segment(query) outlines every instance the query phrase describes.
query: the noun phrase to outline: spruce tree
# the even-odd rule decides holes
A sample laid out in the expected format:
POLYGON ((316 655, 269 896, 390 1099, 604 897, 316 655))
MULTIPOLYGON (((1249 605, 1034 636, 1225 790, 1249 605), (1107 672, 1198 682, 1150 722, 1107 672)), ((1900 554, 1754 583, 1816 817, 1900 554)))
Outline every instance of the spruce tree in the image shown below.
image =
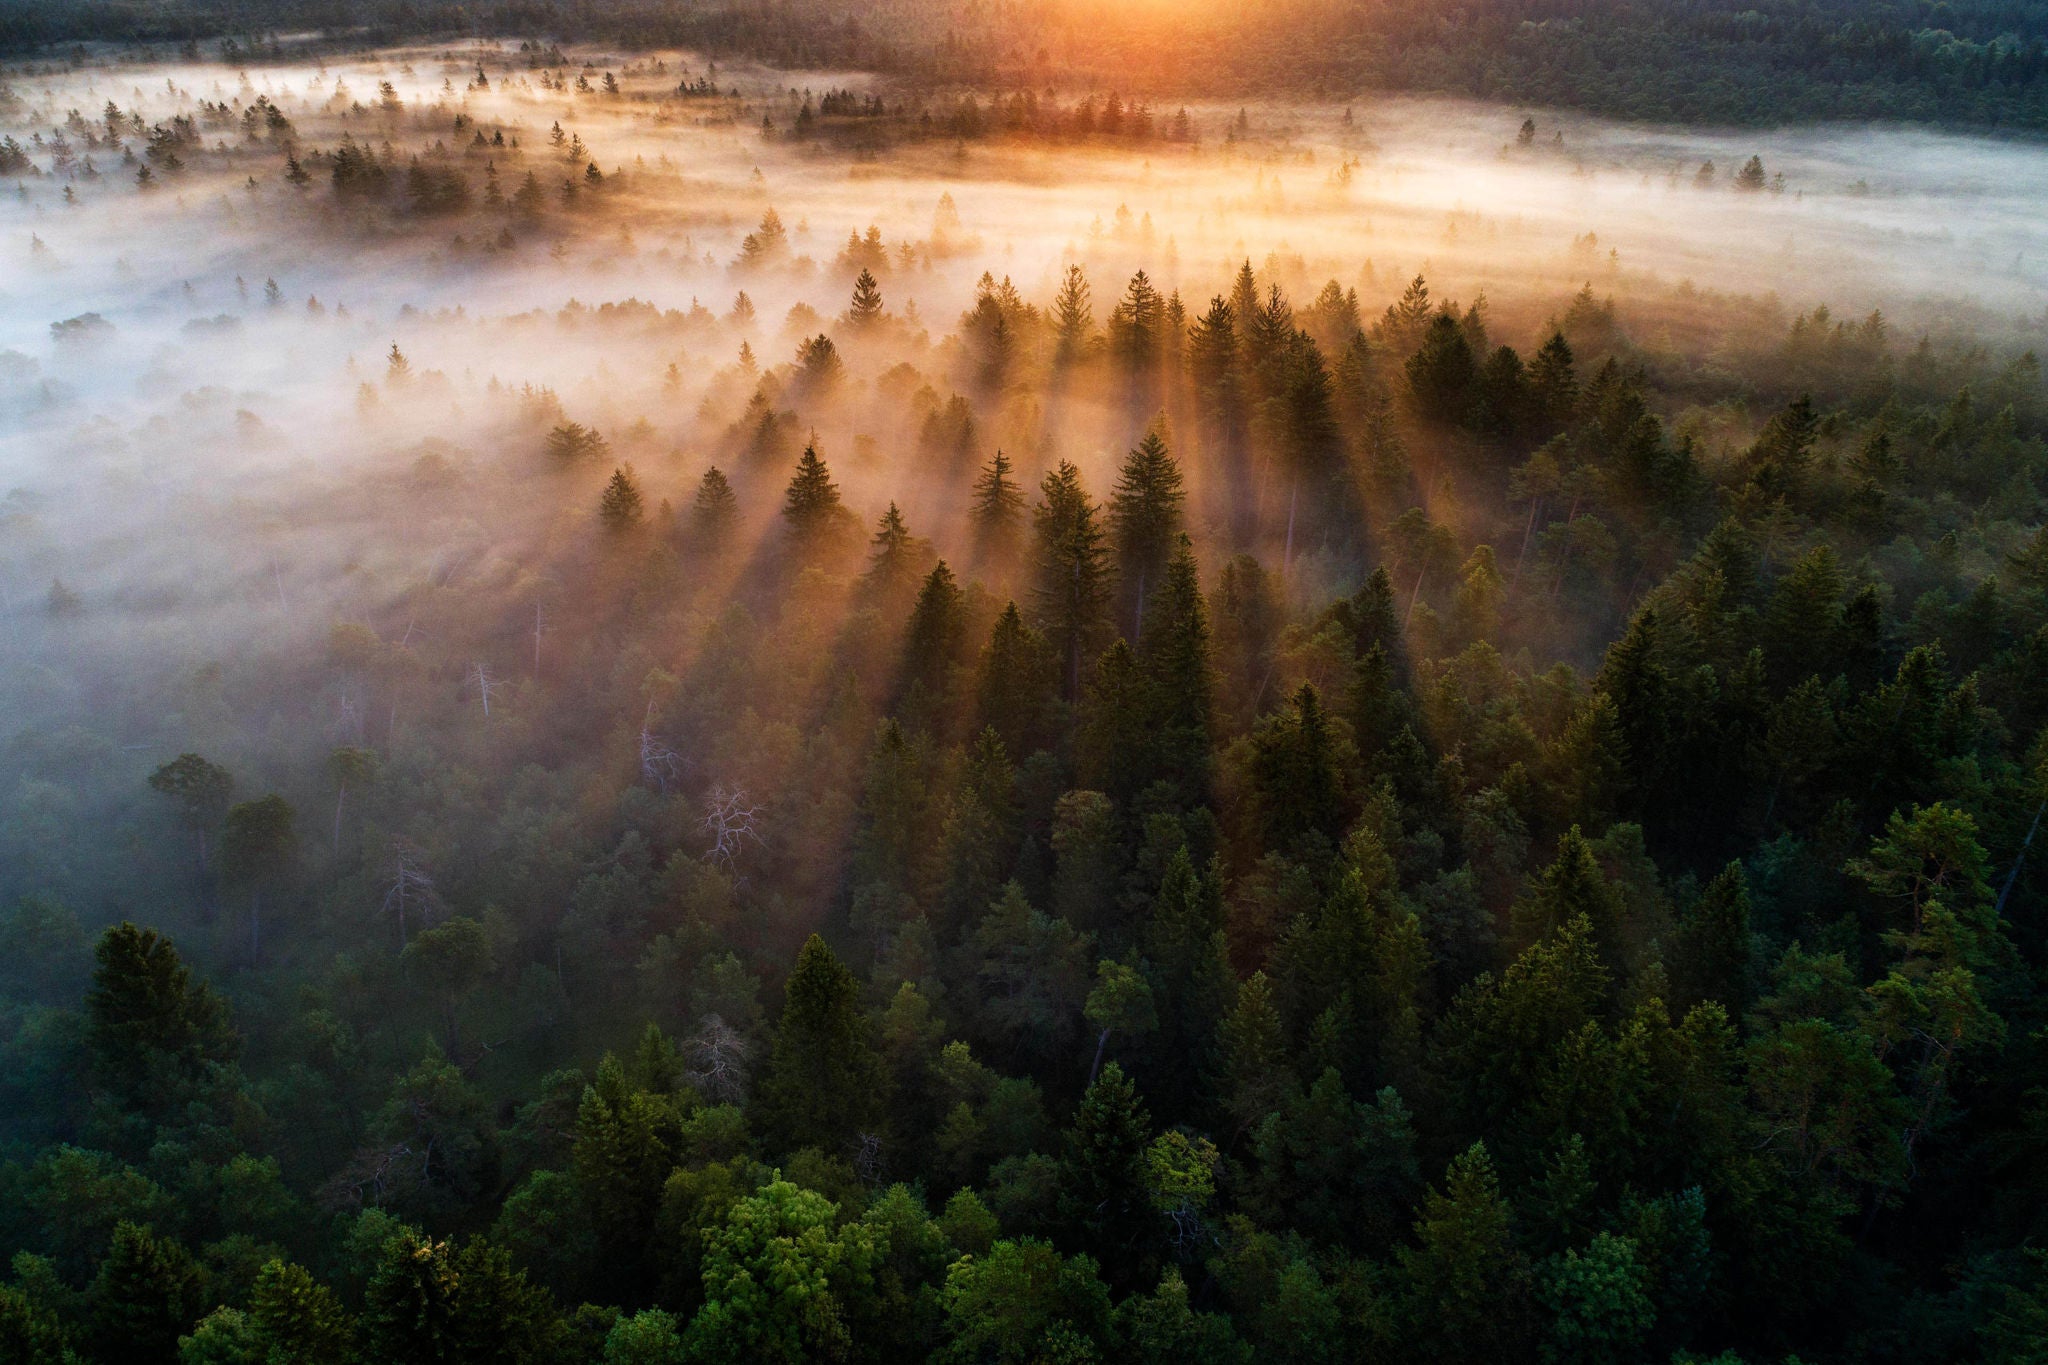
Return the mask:
POLYGON ((1100 1249, 1114 1282, 1127 1284, 1140 1279, 1139 1257, 1152 1216, 1144 1190, 1144 1155, 1151 1138, 1151 1116, 1119 1064, 1110 1061, 1087 1090, 1066 1136, 1059 1185, 1063 1219, 1083 1244, 1100 1249))
POLYGON ((1710 882, 1680 922, 1671 969, 1675 1007, 1681 1010, 1701 1001, 1718 1000, 1732 1017, 1741 1018, 1749 1007, 1753 993, 1753 959, 1755 951, 1750 922, 1751 906, 1746 876, 1741 862, 1731 862, 1710 882))
POLYGON ((1079 265, 1068 266, 1053 306, 1053 317, 1056 348, 1055 359, 1062 364, 1071 364, 1085 358, 1094 338, 1094 326, 1090 292, 1085 274, 1079 265))
POLYGON ((903 690, 919 689, 936 703, 945 694, 950 671, 958 659, 965 628, 963 599, 955 577, 943 560, 936 565, 925 580, 911 614, 904 647, 902 682, 903 690))
POLYGON ((970 518, 975 540, 976 563, 1006 568, 1017 550, 1024 520, 1025 500, 1020 486, 1012 476, 1012 462, 999 448, 978 474, 973 487, 973 501, 970 518))
POLYGON ((178 1341, 204 1309, 204 1273, 180 1244, 124 1220, 115 1227, 111 1242, 88 1293, 91 1358, 106 1365, 158 1365, 176 1356, 178 1341))
POLYGON ((1227 959, 1221 865, 1213 862, 1206 875, 1198 874, 1185 845, 1169 860, 1143 939, 1157 1015, 1156 1053, 1168 1061, 1154 1089, 1167 1115, 1186 1116, 1193 1111, 1199 1079, 1211 1073, 1216 1065, 1218 1034, 1225 1011, 1232 1005, 1235 989, 1227 959))
POLYGON ((774 1044, 756 1094, 756 1111, 763 1132, 780 1152, 792 1152, 807 1145, 833 1153, 841 1150, 882 1113, 881 1068, 868 1040, 857 978, 815 933, 801 949, 786 988, 786 1004, 777 1026, 774 1044))
POLYGON ((928 550, 928 545, 912 535, 896 503, 892 501, 878 521, 869 545, 869 562, 864 585, 873 598, 883 604, 886 611, 901 610, 900 598, 905 593, 928 550))
POLYGON ((976 708, 976 725, 994 730, 1009 753, 1026 758, 1051 740, 1049 724, 1059 693, 1058 661, 1044 637, 1027 623, 1013 601, 998 615, 980 664, 976 708))
POLYGON ((884 304, 876 279, 868 269, 863 268, 855 282, 847 317, 849 323, 855 327, 865 329, 882 318, 884 304))
POLYGON ((599 502, 599 517, 606 530, 614 534, 620 534, 637 528, 643 520, 644 508, 642 495, 634 479, 631 465, 625 465, 616 469, 607 484, 599 502))
POLYGON ((1217 1106, 1236 1134, 1243 1135, 1276 1109, 1294 1083, 1281 1017, 1273 999, 1272 983, 1263 971, 1255 971, 1238 986, 1233 1004, 1218 1026, 1218 1060, 1213 1082, 1217 1106))
POLYGON ((1168 560, 1181 536, 1185 495, 1182 475, 1159 433, 1154 429, 1126 456, 1110 504, 1113 555, 1118 575, 1119 595, 1119 626, 1128 622, 1133 640, 1142 640, 1143 612, 1149 593, 1161 583, 1168 560))
POLYGON ((145 1115, 161 1115, 184 1104, 236 1058, 240 1044, 223 1001, 204 982, 196 982, 169 939, 125 921, 102 934, 95 951, 97 963, 87 1004, 86 1040, 92 1081, 120 1104, 145 1115))
POLYGON ((1534 404, 1554 429, 1570 420, 1578 399, 1578 386, 1574 370, 1574 353, 1560 330, 1555 330, 1538 350, 1528 369, 1528 383, 1534 404))
POLYGON ((1503 1197, 1485 1144, 1475 1143, 1451 1162, 1442 1190, 1431 1189, 1416 1228, 1417 1244, 1397 1251, 1404 1338, 1429 1359, 1453 1365, 1488 1365, 1522 1357, 1518 1349, 1529 1330, 1530 1269, 1512 1237, 1510 1207, 1503 1197))
POLYGON ((735 528, 738 515, 737 499, 725 474, 715 466, 710 466, 702 477, 693 499, 691 510, 691 528, 694 536, 710 546, 722 543, 735 528))
POLYGON ((1078 468, 1064 459, 1041 484, 1041 501, 1034 511, 1037 569, 1034 593, 1041 628, 1063 662, 1066 698, 1077 702, 1081 692, 1083 659, 1091 657, 1108 631, 1103 536, 1097 522, 1097 509, 1084 488, 1078 468))
POLYGON ((839 517, 843 510, 839 489, 824 461, 819 457, 814 444, 807 444, 786 491, 783 515, 793 537, 800 543, 814 543, 839 517))
POLYGON ((1251 764, 1262 837, 1267 848, 1284 851, 1308 836, 1320 835, 1333 841, 1340 831, 1344 810, 1342 764, 1334 736, 1330 732, 1319 695, 1311 684, 1303 683, 1288 707, 1263 721, 1252 736, 1251 764))
POLYGON ((1206 603, 1201 592, 1192 543, 1184 533, 1145 609, 1146 628, 1139 655, 1150 692, 1150 713, 1147 719, 1151 753, 1151 777, 1173 783, 1181 799, 1194 806, 1208 799, 1214 724, 1215 691, 1206 603))

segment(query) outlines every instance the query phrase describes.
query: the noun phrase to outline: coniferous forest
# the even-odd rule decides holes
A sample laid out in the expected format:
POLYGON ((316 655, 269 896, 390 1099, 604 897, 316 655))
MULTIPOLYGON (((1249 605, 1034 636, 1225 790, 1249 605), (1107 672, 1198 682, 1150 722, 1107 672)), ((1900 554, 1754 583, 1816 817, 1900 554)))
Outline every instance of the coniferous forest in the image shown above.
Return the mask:
MULTIPOLYGON (((2040 1362, 2048 1345, 2048 526, 2047 255, 2037 146, 1849 127, 1715 134, 1604 124, 1546 103, 1713 120, 1736 111, 1507 81, 1482 105, 1316 97, 1299 42, 1264 71, 1293 101, 963 66, 937 85, 871 65, 793 71, 768 43, 602 50, 629 5, 534 38, 260 37, 168 7, 29 13, 63 40, 0 71, 0 1360, 28 1365, 678 1365, 697 1362, 1510 1363, 2040 1362)), ((1995 94, 1894 116, 2038 122, 2039 17, 2020 5, 1980 67, 1995 94)), ((1758 82, 1728 88, 1777 119, 1865 111, 1758 82)), ((1207 31, 1140 8, 1168 46, 1207 31)))

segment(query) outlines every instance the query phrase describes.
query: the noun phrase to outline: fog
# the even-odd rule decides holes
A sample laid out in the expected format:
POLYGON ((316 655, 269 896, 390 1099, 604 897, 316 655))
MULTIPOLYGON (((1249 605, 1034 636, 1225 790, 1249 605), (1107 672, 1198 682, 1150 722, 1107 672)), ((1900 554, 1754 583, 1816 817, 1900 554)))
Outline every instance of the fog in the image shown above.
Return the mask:
MULTIPOLYGON (((1486 300, 1491 338, 1530 353, 1587 287, 1646 362, 1751 384, 1795 317, 1824 304, 1842 319, 1883 311, 1894 338, 2015 355, 2048 328, 2048 154, 2024 144, 1889 129, 1713 134, 1624 127, 1545 111, 1421 101, 1247 107, 1190 106, 1192 143, 783 136, 828 88, 909 100, 858 75, 719 67, 715 95, 673 93, 710 73, 693 54, 587 55, 546 67, 505 46, 248 67, 98 59, 7 72, 0 127, 30 158, 0 203, 0 713, 6 719, 0 897, 67 881, 65 831, 173 754, 203 745, 274 773, 322 745, 402 735, 400 701, 353 694, 322 649, 337 623, 365 623, 386 646, 424 650, 421 672, 452 707, 480 664, 510 680, 572 668, 576 625, 547 615, 598 544, 597 498, 615 467, 630 462, 658 529, 676 527, 710 464, 730 474, 758 557, 768 551, 794 454, 812 436, 865 527, 893 500, 942 556, 961 562, 969 481, 995 447, 1010 452, 1027 493, 1063 457, 1104 492, 1118 460, 1158 417, 1093 387, 978 386, 960 327, 985 272, 1045 311, 1070 264, 1085 269, 1098 328, 1138 268, 1196 318, 1244 261, 1303 310, 1328 280, 1353 291, 1368 325, 1420 274, 1436 299, 1486 300), (846 374, 826 393, 781 377, 768 406, 794 415, 765 442, 741 430, 760 373, 775 375, 816 334, 833 336, 846 374), (861 332, 843 319, 857 265, 841 253, 872 226, 881 234, 884 319, 861 332), (396 208, 412 156, 466 177, 470 208, 439 217, 396 208), (328 159, 345 135, 380 152, 394 184, 384 200, 340 201, 328 159), (599 430, 611 453, 565 472, 545 453, 547 431, 568 420, 599 430), (924 438, 926 417, 958 393, 975 415, 971 450, 942 450, 924 438), (196 136, 139 187, 146 133, 180 115, 196 119, 196 136), (102 143, 109 101, 123 113, 119 149, 68 134, 69 168, 52 145, 74 109, 102 143), (508 201, 533 169, 547 201, 537 213, 484 204, 487 161, 508 201), (748 264, 745 243, 772 208, 788 244, 748 264), (1775 182, 1745 193, 1733 175, 1754 154, 1775 182), (261 96, 291 129, 243 126, 261 96), (589 149, 574 162, 549 141, 554 123, 589 149), (283 177, 292 152, 308 160, 305 186, 283 177), (542 88, 551 71, 593 90, 542 88)), ((1344 588, 1373 557, 1350 540, 1300 546, 1287 499, 1260 486, 1250 522, 1196 466, 1189 473, 1204 559, 1233 547, 1313 561, 1290 586, 1305 595, 1344 588)), ((684 591, 701 626, 749 573, 744 554, 725 570, 692 569, 684 591)), ((638 677, 588 680, 630 729, 642 709, 638 677)), ((1763 415, 1725 406, 1690 420, 1734 441, 1763 415)), ((670 657, 634 662, 684 675, 697 636, 679 631, 670 657)), ((993 602, 1016 587, 988 571, 993 602)))

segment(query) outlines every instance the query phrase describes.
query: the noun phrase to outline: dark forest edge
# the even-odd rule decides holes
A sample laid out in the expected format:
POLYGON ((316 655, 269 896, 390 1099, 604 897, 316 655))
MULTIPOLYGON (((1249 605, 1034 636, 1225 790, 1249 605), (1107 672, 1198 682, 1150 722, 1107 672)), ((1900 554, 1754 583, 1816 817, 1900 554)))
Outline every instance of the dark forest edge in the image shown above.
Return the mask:
POLYGON ((64 45, 92 42, 158 43, 236 60, 261 60, 281 34, 322 33, 346 51, 423 39, 549 35, 637 50, 680 46, 790 69, 867 69, 917 87, 1010 91, 1081 87, 1154 96, 1347 98, 1394 92, 1449 95, 1679 124, 1779 125, 1814 120, 1879 120, 2039 133, 2048 129, 2048 6, 2037 0, 1782 1, 1760 6, 1729 0, 1670 7, 1619 0, 1458 0, 1369 8, 1323 0, 1181 12, 1164 28, 1150 9, 1064 1, 1003 8, 929 0, 877 6, 839 2, 812 7, 646 0, 589 5, 547 0, 373 0, 244 0, 240 3, 9 0, 0 7, 0 53, 62 59, 64 45))

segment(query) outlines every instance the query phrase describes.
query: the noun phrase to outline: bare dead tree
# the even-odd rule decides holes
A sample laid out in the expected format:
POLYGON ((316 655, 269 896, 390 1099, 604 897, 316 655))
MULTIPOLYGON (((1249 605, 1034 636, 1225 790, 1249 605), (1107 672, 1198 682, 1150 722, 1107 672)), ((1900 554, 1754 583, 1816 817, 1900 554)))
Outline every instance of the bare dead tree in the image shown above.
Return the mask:
POLYGON ((489 717, 492 697, 500 691, 503 685, 500 681, 492 677, 486 664, 481 661, 476 661, 470 666, 467 681, 478 690, 483 716, 489 717))
POLYGON ((649 701, 639 736, 641 775, 664 795, 669 794, 671 785, 680 776, 681 764, 679 756, 652 728, 654 705, 649 701))
POLYGON ((684 1044, 687 1063, 685 1078, 707 1101, 716 1104, 739 1104, 746 1094, 750 1045, 746 1037, 715 1013, 705 1016, 697 1033, 684 1044))
POLYGON ((534 605, 533 639, 534 647, 533 676, 537 681, 540 673, 541 649, 542 637, 546 628, 543 613, 543 604, 537 599, 534 605))
POLYGON ((416 916, 423 925, 430 923, 439 900, 432 878, 424 865, 423 855, 416 845, 402 837, 394 837, 388 845, 387 888, 379 913, 395 915, 403 946, 408 940, 408 914, 416 916))
POLYGON ((748 840, 760 845, 762 840, 755 826, 763 808, 748 801, 743 791, 735 789, 729 791, 720 784, 710 793, 701 827, 712 837, 713 845, 706 856, 731 871, 748 840))

